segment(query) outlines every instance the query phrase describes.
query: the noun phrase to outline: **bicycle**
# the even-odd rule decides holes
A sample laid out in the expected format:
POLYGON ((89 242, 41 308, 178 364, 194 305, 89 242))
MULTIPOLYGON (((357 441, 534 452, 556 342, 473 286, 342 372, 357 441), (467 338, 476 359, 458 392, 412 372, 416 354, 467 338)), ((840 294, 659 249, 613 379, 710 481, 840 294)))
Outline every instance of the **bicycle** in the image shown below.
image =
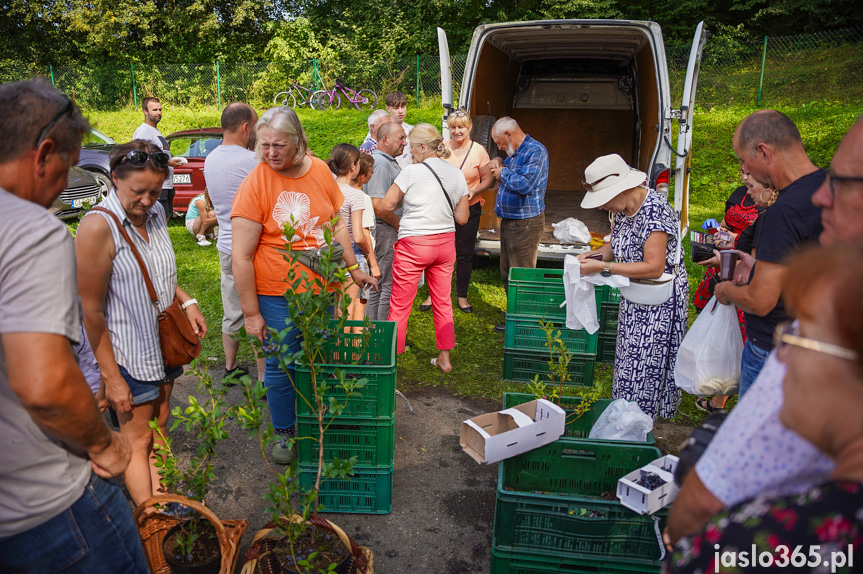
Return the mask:
POLYGON ((366 89, 362 89, 357 92, 346 86, 344 82, 339 78, 337 78, 335 84, 331 90, 317 90, 311 97, 312 107, 319 110, 326 110, 333 106, 338 110, 341 104, 341 97, 338 92, 339 91, 359 110, 370 111, 376 108, 377 104, 377 96, 372 90, 366 89))
POLYGON ((273 101, 275 106, 289 106, 293 108, 301 107, 307 105, 312 109, 316 109, 313 101, 313 97, 315 92, 314 87, 308 88, 299 84, 296 79, 293 78, 291 86, 287 91, 280 92, 275 96, 273 101), (301 99, 298 104, 298 94, 301 99))

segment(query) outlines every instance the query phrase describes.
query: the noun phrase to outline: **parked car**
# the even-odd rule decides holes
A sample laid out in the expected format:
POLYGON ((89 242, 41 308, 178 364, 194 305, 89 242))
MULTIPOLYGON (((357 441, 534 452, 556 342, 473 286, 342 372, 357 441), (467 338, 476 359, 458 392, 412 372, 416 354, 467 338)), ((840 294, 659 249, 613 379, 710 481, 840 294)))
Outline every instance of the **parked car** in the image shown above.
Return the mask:
MULTIPOLYGON (((580 204, 585 192, 582 183, 585 168, 598 156, 617 152, 631 165, 649 174, 649 186, 668 195, 672 168, 675 172, 674 208, 680 215, 682 231, 688 226, 688 195, 694 98, 703 47, 708 33, 702 22, 696 27, 680 107, 673 107, 662 30, 656 22, 612 20, 550 20, 488 24, 477 27, 471 41, 461 85, 459 104, 473 116, 473 139, 486 146, 491 158, 501 155, 490 136, 495 119, 508 115, 518 121, 523 130, 546 147, 549 154, 549 175, 545 201, 546 228, 539 249, 539 258, 557 259, 589 249, 587 245, 562 245, 553 237, 551 224, 572 216, 584 222, 593 233, 603 236, 609 232, 608 218, 601 210, 581 210, 580 204), (676 149, 671 148, 673 120, 679 123, 676 149)), ((499 219, 494 216, 494 187, 484 205, 476 250, 499 254, 499 219)), ((448 137, 446 118, 453 109, 452 78, 446 33, 438 27, 444 112, 443 133, 448 137)))
POLYGON ((83 138, 81 153, 77 166, 89 171, 97 180, 100 190, 101 197, 105 198, 113 187, 110 175, 110 169, 109 154, 117 144, 112 138, 95 129, 91 129, 83 138))
POLYGON ((66 188, 53 203, 50 208, 53 214, 62 219, 68 219, 77 217, 82 214, 86 205, 94 205, 99 202, 101 198, 100 185, 93 174, 84 169, 77 167, 70 167, 66 188))
POLYGON ((206 186, 203 173, 204 161, 207 155, 222 142, 223 132, 221 127, 212 127, 177 131, 167 136, 172 155, 186 158, 188 162, 184 165, 174 168, 173 182, 175 190, 174 211, 185 213, 191 200, 196 196, 204 192, 206 186))

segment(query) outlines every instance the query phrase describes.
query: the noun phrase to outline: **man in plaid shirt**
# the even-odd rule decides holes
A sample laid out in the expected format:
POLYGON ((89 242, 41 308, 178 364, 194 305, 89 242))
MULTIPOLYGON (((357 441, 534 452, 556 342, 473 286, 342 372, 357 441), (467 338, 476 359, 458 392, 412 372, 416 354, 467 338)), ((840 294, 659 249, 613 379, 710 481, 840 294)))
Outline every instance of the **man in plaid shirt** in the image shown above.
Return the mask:
MULTIPOLYGON (((535 267, 540 239, 544 229, 545 219, 544 215, 545 205, 544 200, 548 179, 549 158, 545 147, 525 133, 512 117, 502 117, 493 125, 492 137, 500 150, 506 152, 508 157, 503 161, 499 158, 492 159, 489 165, 494 178, 499 181, 495 209, 496 215, 502 218, 500 232, 501 251, 500 256, 500 269, 505 291, 507 291, 509 267, 535 267)), ((505 332, 505 323, 494 326, 496 331, 505 332)))

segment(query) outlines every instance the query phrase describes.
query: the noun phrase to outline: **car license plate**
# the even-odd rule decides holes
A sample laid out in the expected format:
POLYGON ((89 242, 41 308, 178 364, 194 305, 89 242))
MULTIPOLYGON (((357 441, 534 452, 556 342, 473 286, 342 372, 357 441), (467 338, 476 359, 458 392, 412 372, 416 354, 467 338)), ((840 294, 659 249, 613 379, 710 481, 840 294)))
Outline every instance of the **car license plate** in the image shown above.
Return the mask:
POLYGON ((191 174, 185 173, 187 174, 176 174, 176 172, 173 176, 173 184, 191 184, 191 174))
POLYGON ((82 208, 86 202, 90 201, 91 198, 81 198, 73 200, 72 205, 75 208, 82 208))

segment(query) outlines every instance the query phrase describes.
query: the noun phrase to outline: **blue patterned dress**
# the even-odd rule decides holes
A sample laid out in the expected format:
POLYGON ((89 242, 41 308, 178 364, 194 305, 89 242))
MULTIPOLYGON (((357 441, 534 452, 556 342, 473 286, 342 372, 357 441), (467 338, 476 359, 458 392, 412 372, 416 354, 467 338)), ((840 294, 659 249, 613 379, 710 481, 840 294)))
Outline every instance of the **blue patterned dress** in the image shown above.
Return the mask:
MULTIPOLYGON (((681 254, 681 263, 677 267, 673 296, 662 305, 640 305, 621 298, 613 381, 613 398, 636 401, 644 412, 653 417, 671 418, 675 413, 681 398, 680 390, 674 384, 673 369, 679 347, 688 327, 688 278, 681 254)), ((613 219, 611 244, 616 262, 643 262, 644 245, 652 231, 662 231, 668 234, 665 272, 674 274, 674 266, 678 218, 666 199, 650 189, 639 210, 631 218, 622 212, 615 214, 613 219)))

